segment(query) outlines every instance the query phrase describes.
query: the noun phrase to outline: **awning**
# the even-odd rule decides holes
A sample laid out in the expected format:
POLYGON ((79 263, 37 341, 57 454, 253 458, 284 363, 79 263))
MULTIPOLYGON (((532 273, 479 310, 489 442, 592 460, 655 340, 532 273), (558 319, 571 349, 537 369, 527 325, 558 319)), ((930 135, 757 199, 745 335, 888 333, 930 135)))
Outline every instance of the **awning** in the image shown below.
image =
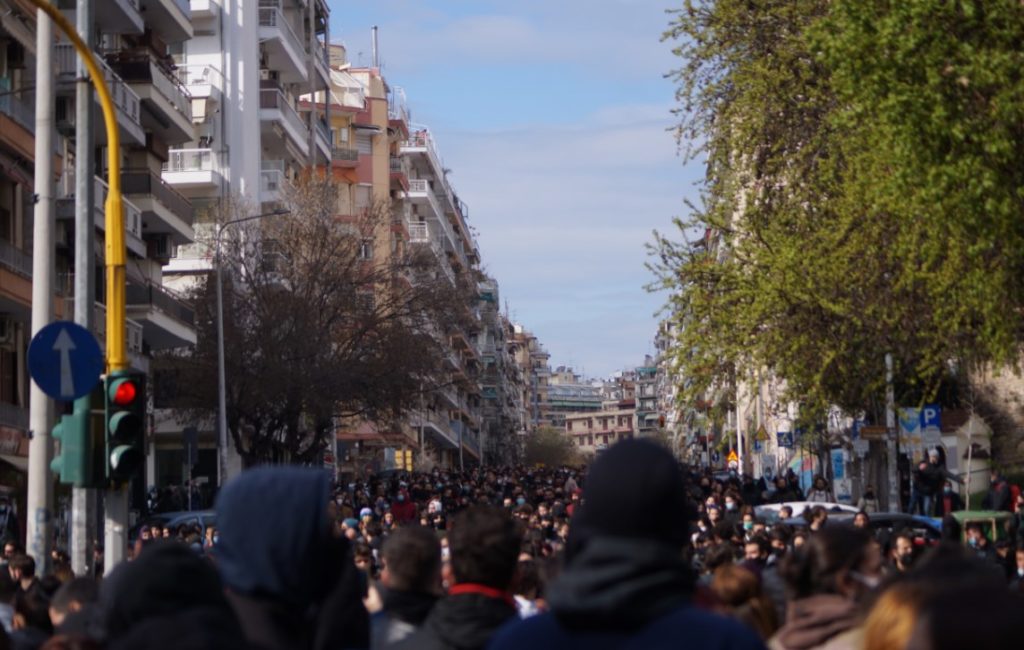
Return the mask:
POLYGON ((0 460, 13 466, 20 471, 27 473, 28 469, 28 458, 26 457, 8 454, 0 454, 0 460))

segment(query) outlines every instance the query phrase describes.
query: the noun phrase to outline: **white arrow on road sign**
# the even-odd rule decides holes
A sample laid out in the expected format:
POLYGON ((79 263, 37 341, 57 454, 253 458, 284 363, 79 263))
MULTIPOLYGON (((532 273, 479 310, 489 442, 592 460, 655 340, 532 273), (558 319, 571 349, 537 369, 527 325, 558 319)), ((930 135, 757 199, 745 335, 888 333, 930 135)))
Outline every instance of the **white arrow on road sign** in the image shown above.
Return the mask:
POLYGON ((59 352, 60 356, 60 391, 62 397, 71 397, 75 394, 70 351, 77 349, 66 329, 62 329, 59 333, 53 346, 53 350, 59 352))

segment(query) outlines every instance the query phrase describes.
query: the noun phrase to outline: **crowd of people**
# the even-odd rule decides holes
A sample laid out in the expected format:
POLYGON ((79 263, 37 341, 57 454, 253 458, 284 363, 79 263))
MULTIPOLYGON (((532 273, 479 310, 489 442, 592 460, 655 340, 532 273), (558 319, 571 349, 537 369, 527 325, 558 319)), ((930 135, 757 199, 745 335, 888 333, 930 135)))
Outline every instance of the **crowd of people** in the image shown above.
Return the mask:
POLYGON ((951 521, 943 526, 943 542, 928 547, 910 531, 872 529, 877 502, 869 491, 860 502, 862 510, 847 524, 819 505, 797 513, 783 505, 771 519, 759 516, 756 504, 831 500, 825 481, 815 481, 805 495, 792 474, 769 481, 685 469, 663 447, 642 439, 612 445, 587 468, 484 468, 463 472, 395 473, 334 486, 324 471, 293 467, 257 467, 232 480, 216 498, 216 526, 173 529, 156 526, 141 530, 131 558, 101 579, 73 576, 64 555, 55 554, 52 574, 36 576, 34 561, 12 542, 5 545, 0 582, 0 649, 86 650, 103 648, 432 649, 711 648, 746 650, 1007 648, 1024 639, 1024 545, 1015 528, 998 541, 980 526, 961 533, 951 521))

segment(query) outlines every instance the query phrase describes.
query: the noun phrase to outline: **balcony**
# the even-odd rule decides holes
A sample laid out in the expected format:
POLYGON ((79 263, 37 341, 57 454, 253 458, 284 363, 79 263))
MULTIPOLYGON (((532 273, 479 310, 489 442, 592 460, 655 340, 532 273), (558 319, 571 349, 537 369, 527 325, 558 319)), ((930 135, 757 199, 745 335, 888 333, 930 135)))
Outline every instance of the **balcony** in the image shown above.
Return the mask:
POLYGON ((217 154, 210 148, 203 149, 182 149, 170 150, 168 162, 163 164, 162 179, 169 184, 186 195, 199 191, 215 190, 219 187, 222 177, 217 154))
MULTIPOLYGON (((128 250, 142 258, 147 256, 147 248, 142 239, 142 214, 140 209, 131 201, 124 199, 122 203, 124 208, 126 244, 128 250)), ((101 231, 105 231, 106 200, 109 189, 107 183, 99 177, 94 177, 94 219, 96 227, 101 231)), ((56 200, 56 216, 58 220, 75 220, 75 196, 73 192, 56 200)))
POLYGON ((288 141, 285 145, 285 150, 290 146, 294 151, 293 157, 301 159, 309 156, 308 128, 282 90, 275 88, 261 88, 260 93, 260 117, 265 127, 264 132, 269 128, 269 133, 286 135, 288 141))
MULTIPOLYGON (((138 145, 145 145, 145 135, 141 119, 141 101, 139 96, 106 61, 97 57, 117 112, 118 125, 123 145, 131 144, 138 145)), ((71 43, 56 43, 54 57, 57 76, 57 95, 74 98, 77 76, 77 54, 71 43)), ((66 129, 74 129, 74 100, 64 103, 66 114, 61 116, 59 103, 56 118, 59 127, 66 129)), ((107 136, 99 106, 98 96, 94 93, 96 107, 94 137, 97 145, 105 144, 107 136)))
POLYGON ((458 449, 458 440, 456 435, 452 431, 448 420, 435 412, 428 411, 413 414, 410 422, 412 426, 422 429, 425 436, 429 436, 435 443, 439 444, 448 449, 458 449))
POLYGON ((409 222, 407 226, 410 242, 415 243, 430 243, 431 239, 429 231, 428 224, 424 222, 409 222))
MULTIPOLYGON (((126 341, 128 353, 141 355, 143 351, 144 329, 143 325, 136 321, 126 318, 126 341)), ((101 349, 105 349, 106 335, 106 305, 97 301, 94 306, 91 330, 96 337, 101 349)), ((69 306, 69 314, 74 307, 69 306)), ((73 304, 73 300, 68 301, 73 304)))
POLYGON ((317 72, 326 85, 331 83, 328 51, 324 44, 318 39, 314 39, 314 64, 317 72))
POLYGON ((191 202, 154 173, 147 170, 126 170, 122 175, 122 190, 142 212, 143 222, 143 231, 146 235, 157 234, 168 234, 175 244, 186 244, 194 241, 194 232, 192 227, 194 216, 191 202))
POLYGON ((27 279, 31 279, 33 270, 32 257, 31 253, 20 250, 8 241, 4 239, 0 239, 0 265, 27 279))
POLYGON ((142 323, 145 339, 152 350, 184 347, 196 344, 196 333, 194 325, 194 310, 179 297, 160 285, 149 283, 142 285, 131 283, 127 284, 127 312, 130 317, 142 323))
POLYGON ((219 70, 212 65, 200 64, 193 65, 185 64, 177 67, 175 71, 178 81, 186 90, 192 99, 216 99, 222 91, 223 83, 223 78, 219 70))
POLYGON ((213 18, 219 10, 219 5, 218 0, 190 0, 191 15, 192 19, 203 18, 213 18))
POLYGON ((410 120, 409 115, 406 96, 403 88, 399 87, 394 87, 388 98, 388 110, 389 120, 393 125, 402 128, 407 132, 410 120))
POLYGON ((359 160, 359 155, 358 150, 350 148, 338 147, 333 147, 331 154, 333 167, 346 168, 354 168, 358 166, 359 160))
MULTIPOLYGON (((12 91, 4 89, 0 95, 0 112, 10 118, 17 124, 31 134, 35 134, 35 115, 34 104, 26 99, 21 99, 14 94, 10 94, 12 91)), ((24 94, 29 95, 35 91, 30 90, 26 90, 24 94)), ((1 88, 7 84, 0 84, 1 88)))
POLYGON ((283 185, 285 181, 284 161, 278 160, 265 160, 261 162, 261 177, 260 200, 263 203, 277 202, 283 199, 283 185))
POLYGON ((268 68, 278 71, 281 81, 289 84, 308 80, 308 76, 306 48, 282 10, 280 0, 260 0, 259 15, 259 40, 265 54, 268 68))
POLYGON ((191 98, 187 90, 179 80, 174 69, 163 61, 148 55, 119 54, 107 58, 111 68, 122 77, 136 93, 149 110, 143 112, 142 124, 145 129, 155 133, 167 144, 178 144, 194 139, 191 98))
POLYGON ((191 9, 189 0, 141 0, 142 12, 145 16, 146 26, 160 37, 165 43, 177 43, 191 39, 193 35, 193 29, 191 19, 191 9))

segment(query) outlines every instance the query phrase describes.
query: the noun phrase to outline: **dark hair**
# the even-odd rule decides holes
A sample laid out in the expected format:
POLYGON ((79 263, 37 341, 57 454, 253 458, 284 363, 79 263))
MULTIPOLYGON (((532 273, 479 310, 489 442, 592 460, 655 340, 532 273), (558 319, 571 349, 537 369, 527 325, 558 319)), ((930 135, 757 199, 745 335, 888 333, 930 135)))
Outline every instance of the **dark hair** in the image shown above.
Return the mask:
POLYGON ((863 563, 872 538, 865 530, 852 527, 841 527, 826 527, 807 538, 804 544, 794 550, 781 564, 781 573, 788 586, 791 598, 797 599, 823 593, 838 593, 836 578, 840 572, 857 568, 863 563))
POLYGON ((756 544, 761 554, 767 554, 771 551, 771 546, 770 542, 766 536, 761 534, 758 534, 753 536, 745 542, 745 545, 756 544))
POLYGON ((520 546, 521 536, 514 521, 504 510, 493 506, 477 505, 457 514, 449 535, 452 568, 456 581, 477 583, 504 590, 510 586, 515 570, 520 546))
POLYGON ((80 576, 65 583, 56 591, 51 600, 50 607, 59 612, 65 614, 70 610, 70 606, 74 603, 81 605, 94 603, 98 601, 98 585, 94 579, 80 576))
POLYGON ((423 593, 430 593, 436 588, 441 564, 441 548, 437 535, 426 527, 405 527, 397 530, 386 539, 382 548, 382 557, 389 576, 389 590, 423 593))
POLYGON ((704 562, 704 567, 707 572, 714 572, 718 567, 733 563, 736 557, 735 547, 730 543, 726 542, 709 549, 705 555, 704 562))
POLYGON ((52 633, 52 625, 49 615, 49 602, 43 591, 39 589, 31 589, 17 594, 14 599, 14 611, 23 617, 28 627, 34 628, 47 633, 52 633))
POLYGON ((23 578, 34 577, 35 575, 36 565, 35 561, 32 557, 25 554, 17 554, 11 558, 9 565, 11 569, 20 571, 23 578))

